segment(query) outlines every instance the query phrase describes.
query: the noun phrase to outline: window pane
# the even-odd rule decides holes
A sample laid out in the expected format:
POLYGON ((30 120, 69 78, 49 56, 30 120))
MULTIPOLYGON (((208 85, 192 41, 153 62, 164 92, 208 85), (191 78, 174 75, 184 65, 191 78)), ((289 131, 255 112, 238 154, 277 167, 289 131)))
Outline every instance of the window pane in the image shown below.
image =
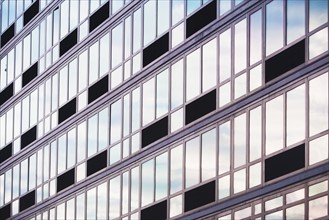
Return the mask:
POLYGON ((202 47, 202 91, 204 92, 216 85, 217 79, 216 80, 217 72, 217 37, 206 44, 202 47))
POLYGON ((132 93, 132 120, 131 122, 132 132, 136 130, 140 127, 140 93, 140 88, 136 88, 132 93))
MULTIPOLYGON (((97 187, 97 208, 97 219, 106 219, 107 213, 107 200, 108 196, 107 187, 108 182, 104 182, 106 183, 103 183, 97 187)), ((111 192, 110 191, 111 198, 113 198, 115 194, 111 192)), ((118 192, 116 193, 120 192, 120 188, 119 188, 115 190, 118 192)))
POLYGON ((231 29, 229 29, 222 33, 221 33, 219 37, 220 41, 219 61, 219 65, 220 77, 219 75, 220 82, 224 82, 223 81, 231 76, 231 29))
POLYGON ((170 176, 171 174, 170 179, 171 183, 170 184, 170 193, 172 194, 182 189, 182 183, 183 163, 182 165, 183 157, 182 159, 183 155, 182 150, 183 150, 182 145, 179 145, 171 150, 171 162, 170 167, 171 169, 170 176))
POLYGON ((87 85, 87 80, 88 62, 88 55, 87 50, 85 51, 79 55, 79 92, 81 92, 87 85))
POLYGON ((173 0, 172 3, 172 22, 173 26, 175 24, 182 19, 183 19, 184 15, 184 0, 173 0))
POLYGON ((229 171, 230 167, 230 162, 231 148, 230 150, 231 144, 230 146, 231 140, 230 125, 230 121, 227 122, 219 126, 219 170, 219 174, 225 173, 225 172, 229 171))
POLYGON ((98 138, 97 131, 97 120, 98 118, 96 113, 95 115, 88 119, 88 137, 87 135, 88 143, 88 157, 89 157, 97 152, 97 136, 98 138))
POLYGON ((250 64, 252 64, 260 60, 261 59, 262 49, 262 13, 261 9, 250 16, 250 64))
POLYGON ((246 162, 246 118, 246 114, 242 114, 234 119, 234 166, 235 168, 245 164, 246 162))
POLYGON ((66 170, 67 152, 67 135, 65 134, 58 139, 58 174, 62 173, 65 169, 66 170))
POLYGON ((155 39, 156 35, 156 5, 157 1, 153 0, 151 0, 144 4, 144 46, 146 45, 154 39, 155 39))
POLYGON ((201 0, 187 0, 187 15, 188 15, 195 10, 201 6, 201 0))
POLYGON ((79 162, 84 159, 85 159, 86 155, 86 122, 84 122, 78 125, 78 135, 77 142, 78 160, 77 158, 78 162, 79 162))
POLYGON ((99 69, 99 62, 98 64, 99 58, 99 46, 98 41, 92 45, 89 49, 89 84, 91 84, 98 79, 99 75, 98 73, 99 69))
POLYGON ((171 109, 173 109, 177 107, 183 103, 183 60, 181 60, 172 65, 171 74, 171 109))
POLYGON ((100 112, 99 111, 98 119, 99 123, 98 124, 98 128, 99 134, 98 132, 99 149, 98 149, 99 151, 107 147, 108 145, 108 137, 109 131, 108 133, 109 127, 108 110, 108 108, 105 108, 105 109, 100 112))
POLYGON ((288 92, 287 93, 287 146, 302 140, 305 139, 305 85, 302 85, 288 92))
POLYGON ((111 117, 110 121, 111 125, 110 141, 110 145, 111 144, 117 141, 121 138, 121 133, 122 127, 121 123, 122 105, 121 99, 119 99, 119 100, 112 104, 111 107, 111 117))
POLYGON ((276 151, 283 148, 283 115, 283 97, 282 95, 266 103, 266 155, 267 155, 276 151))
POLYGON ((94 188, 87 191, 87 205, 86 209, 87 213, 87 219, 96 219, 96 188, 94 188))
POLYGON ((75 96, 77 92, 77 74, 78 76, 77 67, 77 59, 74 59, 73 61, 69 63, 69 96, 69 100, 75 96))
POLYGON ((268 55, 276 51, 282 47, 283 45, 283 1, 279 0, 275 0, 266 5, 266 55, 268 55))
POLYGON ((144 206, 154 201, 154 161, 153 159, 151 160, 146 162, 142 164, 142 204, 140 205, 144 206))
POLYGON ((169 88, 168 83, 168 68, 161 73, 156 76, 156 118, 158 118, 167 113, 168 111, 168 92, 169 88))
POLYGON ((61 39, 68 33, 69 23, 69 19, 68 21, 69 15, 69 2, 70 1, 66 0, 61 4, 61 32, 60 37, 61 39))
POLYGON ((328 135, 325 135, 310 142, 309 145, 309 164, 311 165, 324 160, 328 159, 328 135))
POLYGON ((76 132, 76 128, 74 127, 73 129, 68 132, 68 147, 67 164, 67 168, 69 168, 74 165, 76 164, 76 132))
POLYGON ((147 124, 155 119, 155 79, 153 78, 143 84, 143 125, 145 125, 147 124))
POLYGON ((288 44, 293 41, 297 39, 305 34, 305 1, 288 0, 287 3, 287 42, 288 44))
POLYGON ((132 211, 138 208, 139 206, 139 189, 140 189, 139 185, 140 181, 139 176, 139 167, 136 167, 131 170, 131 175, 130 190, 131 194, 130 203, 130 210, 132 211))
POLYGON ((216 173, 216 129, 213 129, 203 134, 202 135, 202 148, 201 146, 202 151, 201 156, 202 154, 201 163, 202 181, 204 181, 213 177, 215 177, 216 173))
POLYGON ((235 47, 234 56, 235 54, 234 63, 235 71, 233 72, 237 73, 246 68, 247 58, 247 25, 246 18, 235 25, 235 47))
POLYGON ((59 106, 63 105, 68 99, 68 66, 66 66, 60 70, 60 76, 59 83, 60 81, 59 98, 59 106))
POLYGON ((158 0, 158 7, 157 5, 158 13, 158 19, 157 34, 158 36, 165 32, 169 27, 169 18, 170 12, 169 8, 170 2, 169 0, 158 0))
POLYGON ((112 29, 112 68, 113 68, 122 62, 123 56, 123 23, 120 23, 119 25, 112 29))
POLYGON ((133 19, 133 51, 134 53, 140 49, 141 47, 141 9, 140 9, 135 12, 134 11, 133 17, 134 21, 133 19))
POLYGON ((197 137, 187 142, 185 148, 186 152, 185 165, 185 177, 186 181, 185 186, 187 188, 194 185, 199 183, 200 181, 200 142, 199 137, 197 137))
POLYGON ((161 155, 156 157, 156 181, 156 193, 155 197, 156 196, 155 200, 158 200, 167 196, 167 190, 168 182, 167 184, 168 178, 168 153, 164 153, 161 155))
POLYGON ((101 38, 100 41, 100 76, 101 76, 108 72, 109 70, 109 56, 110 58, 109 51, 109 34, 107 34, 101 38))
POLYGON ((201 81, 200 64, 200 49, 198 49, 186 56, 186 101, 188 101, 197 96, 200 94, 201 81))
POLYGON ((309 3, 309 27, 310 31, 311 31, 328 21, 328 1, 326 0, 310 0, 309 3))
POLYGON ((250 161, 256 160, 257 159, 261 157, 262 145, 262 110, 261 106, 258 107, 250 111, 250 121, 249 125, 250 127, 250 131, 249 148, 250 146, 249 153, 249 157, 250 161))
POLYGON ((328 75, 327 73, 309 81, 309 87, 309 135, 311 136, 327 129, 328 129, 328 75))

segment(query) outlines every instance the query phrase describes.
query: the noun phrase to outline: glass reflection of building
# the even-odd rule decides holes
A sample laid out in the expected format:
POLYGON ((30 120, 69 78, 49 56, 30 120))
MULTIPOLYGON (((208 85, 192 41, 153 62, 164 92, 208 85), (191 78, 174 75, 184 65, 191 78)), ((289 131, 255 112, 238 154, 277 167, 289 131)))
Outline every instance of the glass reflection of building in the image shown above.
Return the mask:
POLYGON ((230 0, 156 0, 142 1, 120 0, 0 0, 0 21, 0 219, 204 219, 301 219, 328 218, 329 151, 328 134, 329 101, 328 6, 328 0, 230 0))

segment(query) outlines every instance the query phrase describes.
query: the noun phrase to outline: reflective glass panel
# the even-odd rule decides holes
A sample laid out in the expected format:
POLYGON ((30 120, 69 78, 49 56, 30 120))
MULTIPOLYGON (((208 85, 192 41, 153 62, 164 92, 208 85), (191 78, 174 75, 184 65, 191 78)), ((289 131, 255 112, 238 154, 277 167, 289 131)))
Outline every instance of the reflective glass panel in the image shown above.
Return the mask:
POLYGON ((122 103, 120 98, 119 100, 112 104, 111 107, 111 116, 110 120, 111 124, 110 137, 110 144, 114 143, 115 142, 121 138, 121 134, 122 126, 121 122, 122 106, 121 107, 122 103))
POLYGON ((201 138, 197 137, 187 142, 186 143, 185 147, 186 152, 185 165, 185 180, 186 178, 185 187, 187 188, 196 184, 200 182, 200 139, 201 138))
POLYGON ((216 85, 217 79, 217 51, 217 37, 206 44, 202 47, 202 91, 204 92, 216 85))
POLYGON ((299 86, 288 92, 287 93, 287 132, 286 130, 287 136, 286 135, 287 140, 287 146, 302 140, 305 138, 305 86, 304 84, 300 86, 299 86))
POLYGON ((237 73, 246 68, 247 60, 247 25, 246 18, 235 25, 235 35, 234 33, 235 38, 234 55, 235 55, 234 62, 235 73, 237 73))
POLYGON ((309 29, 310 31, 314 29, 328 21, 328 1, 326 0, 309 0, 309 29))
POLYGON ((231 138, 230 121, 227 122, 219 126, 219 170, 219 174, 225 173, 225 172, 229 171, 230 167, 231 143, 231 138))
POLYGON ((98 138, 97 131, 97 122, 98 116, 97 114, 88 119, 88 137, 87 135, 88 143, 88 157, 92 155, 97 152, 97 136, 98 138))
POLYGON ((267 155, 276 151, 283 148, 283 129, 284 125, 283 120, 283 95, 271 100, 266 103, 266 147, 265 151, 267 155))
POLYGON ((229 29, 224 32, 220 34, 219 38, 220 42, 219 59, 219 67, 220 75, 219 77, 220 83, 231 76, 231 29, 229 29))
POLYGON ((266 55, 268 55, 276 51, 282 47, 283 45, 283 1, 279 0, 275 0, 266 5, 266 55))
POLYGON ((246 132, 246 114, 242 114, 234 119, 234 166, 235 168, 245 164, 246 162, 246 139, 247 141, 246 132))
POLYGON ((155 78, 153 78, 143 84, 143 125, 145 125, 154 120, 155 118, 155 78))
POLYGON ((287 3, 287 44, 297 39, 305 34, 305 1, 288 0, 287 3))
POLYGON ((144 4, 144 46, 146 45, 153 40, 156 36, 156 5, 157 1, 154 0, 150 0, 144 4))
POLYGON ((173 109, 176 107, 177 107, 183 103, 183 60, 181 60, 172 65, 171 74, 171 109, 173 109))
POLYGON ((213 129, 201 135, 202 140, 201 151, 202 149, 201 156, 201 175, 202 181, 204 181, 213 177, 215 177, 216 173, 216 129, 213 129))
POLYGON ((154 161, 153 159, 151 160, 146 162, 142 164, 142 206, 144 206, 154 201, 154 161))
POLYGON ((186 56, 186 101, 188 101, 199 95, 201 91, 201 75, 200 70, 201 72, 200 59, 200 49, 198 49, 186 56))
POLYGON ((168 178, 168 153, 164 153, 161 155, 156 157, 156 161, 155 159, 156 165, 156 172, 155 176, 156 176, 155 180, 156 184, 155 189, 155 200, 158 200, 167 196, 168 178))
POLYGON ((158 118, 167 113, 168 111, 168 105, 169 99, 168 95, 169 86, 168 75, 168 71, 167 69, 165 70, 156 76, 156 118, 158 118))
POLYGON ((170 169, 171 167, 170 174, 170 193, 172 194, 182 189, 183 165, 182 163, 183 159, 183 154, 182 149, 183 151, 182 145, 179 145, 171 150, 170 155, 171 155, 170 164, 170 169))

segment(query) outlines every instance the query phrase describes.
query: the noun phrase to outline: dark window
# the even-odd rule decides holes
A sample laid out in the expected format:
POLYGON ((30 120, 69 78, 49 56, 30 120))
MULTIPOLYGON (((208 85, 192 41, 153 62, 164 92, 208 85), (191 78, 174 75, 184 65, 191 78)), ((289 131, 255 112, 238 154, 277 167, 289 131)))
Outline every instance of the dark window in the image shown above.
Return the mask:
POLYGON ((89 21, 89 32, 91 32, 96 28, 108 18, 109 18, 109 2, 107 2, 92 15, 90 16, 89 21))
POLYGON ((215 110, 216 108, 216 89, 215 89, 190 103, 184 108, 186 108, 185 123, 186 125, 194 121, 211 112, 215 110))
POLYGON ((37 0, 28 8, 29 9, 25 11, 24 16, 24 26, 30 21, 38 14, 39 10, 39 0, 37 0))
POLYGON ((186 212, 205 205, 211 203, 215 201, 215 181, 213 181, 208 183, 188 191, 185 193, 184 202, 184 211, 186 212))
POLYGON ((107 75, 101 79, 93 85, 92 86, 88 88, 88 104, 92 102, 104 94, 108 92, 108 75, 107 75))
POLYGON ((58 124, 62 123, 64 121, 68 118, 75 114, 76 112, 76 98, 74 98, 59 109, 58 118, 58 124))
POLYGON ((9 144, 5 147, 0 150, 0 164, 12 156, 12 143, 9 144))
POLYGON ((0 209, 0 218, 1 220, 3 219, 7 219, 11 217, 11 204, 12 203, 8 204, 5 206, 1 208, 0 209))
POLYGON ((143 67, 147 66, 150 63, 155 60, 159 57, 165 53, 169 50, 169 33, 167 33, 165 34, 150 45, 146 47, 143 51, 143 67))
MULTIPOLYGON (((37 126, 35 126, 29 130, 22 135, 21 138, 21 149, 23 149, 31 143, 36 140, 37 128, 37 126)), ((24 120, 23 118, 22 120, 24 120)))
POLYGON ((36 62, 36 63, 23 73, 22 78, 22 87, 24 87, 26 85, 36 77, 38 73, 38 62, 36 62))
POLYGON ((186 38, 190 37, 192 35, 213 21, 216 20, 217 8, 216 4, 216 0, 211 1, 209 4, 202 8, 197 12, 187 19, 186 24, 186 38))
POLYGON ((0 107, 3 104, 13 96, 13 83, 12 83, 4 89, 0 94, 0 107))
POLYGON ((293 45, 276 55, 272 57, 265 61, 265 82, 268 82, 272 80, 286 72, 296 67, 305 62, 305 39, 293 45))
POLYGON ((2 47, 11 40, 12 36, 13 38, 15 34, 15 23, 13 23, 1 36, 1 47, 2 47))
POLYGON ((281 153, 280 153, 265 160, 265 181, 269 181, 292 172, 305 167, 305 145, 303 144, 298 146, 281 153))
POLYGON ((167 200, 166 200, 151 206, 145 209, 141 210, 141 219, 146 220, 163 220, 167 219, 167 200))
POLYGON ((168 135, 168 116, 167 116, 162 119, 150 125, 142 130, 142 147, 144 147, 150 144, 167 135, 168 135))
POLYGON ((92 158, 90 158, 87 162, 87 176, 89 176, 93 174, 106 167, 107 165, 107 151, 105 151, 97 155, 92 158))
POLYGON ((35 203, 35 191, 36 190, 32 191, 20 198, 19 203, 19 210, 20 212, 34 205, 35 203))
POLYGON ((75 168, 74 168, 70 170, 59 176, 58 175, 57 182, 57 192, 58 192, 74 184, 75 180, 75 168))
POLYGON ((63 39, 60 43, 60 56, 61 56, 71 49, 71 48, 77 44, 77 29, 76 29, 73 31, 63 39))

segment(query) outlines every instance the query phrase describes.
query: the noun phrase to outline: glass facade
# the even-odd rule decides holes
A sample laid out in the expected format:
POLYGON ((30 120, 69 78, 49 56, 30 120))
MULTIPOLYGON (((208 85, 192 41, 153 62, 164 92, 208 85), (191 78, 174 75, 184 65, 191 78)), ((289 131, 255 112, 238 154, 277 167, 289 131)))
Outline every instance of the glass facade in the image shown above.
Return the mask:
POLYGON ((328 175, 317 171, 328 172, 329 152, 328 135, 329 105, 328 0, 266 0, 262 1, 232 0, 150 0, 146 1, 116 0, 92 0, 32 1, 0 0, 1 47, 0 52, 0 215, 4 218, 44 219, 159 219, 164 218, 267 219, 328 218, 328 175), (251 191, 258 195, 245 201, 241 199, 251 191), (274 184, 282 184, 281 188, 261 191, 274 184), (301 180, 293 185, 287 183, 294 177, 301 180), (224 208, 220 204, 235 204, 224 208), (12 25, 15 31, 10 37, 12 25))

